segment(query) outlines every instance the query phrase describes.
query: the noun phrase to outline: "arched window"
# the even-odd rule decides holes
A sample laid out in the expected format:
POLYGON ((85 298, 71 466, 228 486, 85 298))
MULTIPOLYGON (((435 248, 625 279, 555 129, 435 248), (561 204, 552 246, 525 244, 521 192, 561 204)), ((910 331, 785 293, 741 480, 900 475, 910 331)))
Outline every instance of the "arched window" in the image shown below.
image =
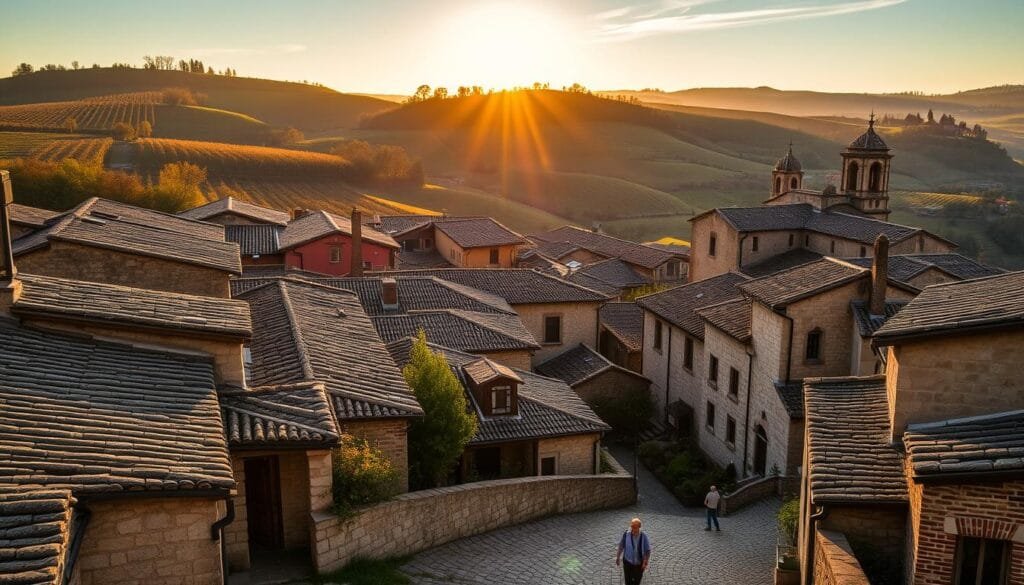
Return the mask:
POLYGON ((852 162, 848 167, 847 172, 847 178, 846 189, 850 191, 856 191, 858 187, 859 171, 859 166, 856 162, 852 162))
POLYGON ((782 179, 783 178, 779 177, 776 180, 776 186, 775 190, 776 194, 781 194, 782 190, 782 179))
POLYGON ((882 166, 880 162, 876 162, 871 165, 869 172, 869 191, 874 192, 881 192, 882 172, 882 166))
POLYGON ((795 177, 791 178, 790 187, 792 189, 796 189, 798 186, 798 179, 795 177))

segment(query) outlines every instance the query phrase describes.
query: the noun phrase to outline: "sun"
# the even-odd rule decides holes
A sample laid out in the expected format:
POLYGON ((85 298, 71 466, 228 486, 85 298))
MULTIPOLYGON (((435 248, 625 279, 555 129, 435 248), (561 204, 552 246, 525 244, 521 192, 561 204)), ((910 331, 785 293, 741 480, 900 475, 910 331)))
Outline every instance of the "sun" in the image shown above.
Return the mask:
POLYGON ((440 28, 442 36, 438 43, 443 49, 436 64, 444 78, 463 85, 478 85, 500 89, 565 78, 568 66, 571 30, 559 16, 551 11, 521 3, 495 3, 476 5, 452 16, 447 25, 440 28))

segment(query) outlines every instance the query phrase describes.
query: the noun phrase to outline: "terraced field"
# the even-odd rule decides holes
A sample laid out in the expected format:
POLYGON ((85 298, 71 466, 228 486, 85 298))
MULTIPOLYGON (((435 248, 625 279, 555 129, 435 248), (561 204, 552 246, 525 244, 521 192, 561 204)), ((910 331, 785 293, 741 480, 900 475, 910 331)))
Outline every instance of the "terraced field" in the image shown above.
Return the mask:
POLYGON ((116 124, 121 122, 136 126, 143 120, 155 124, 155 108, 162 96, 159 92, 136 92, 96 97, 83 100, 8 106, 0 106, 0 127, 10 129, 53 130, 65 129, 68 118, 74 118, 78 129, 85 131, 109 131, 116 124))
POLYGON ((953 203, 959 203, 971 205, 979 205, 984 202, 983 198, 979 196, 962 194, 954 194, 927 192, 901 192, 893 194, 894 204, 904 203, 913 207, 936 208, 941 208, 953 203))
POLYGON ((234 179, 242 180, 255 179, 279 179, 291 182, 316 179, 344 179, 350 167, 348 162, 336 156, 312 152, 264 147, 197 141, 164 139, 141 139, 131 144, 135 170, 146 176, 153 176, 166 163, 186 161, 206 168, 211 181, 234 179))
POLYGON ((73 158, 87 164, 96 165, 102 165, 107 152, 113 143, 113 138, 107 137, 103 138, 91 138, 60 140, 56 140, 31 153, 33 157, 52 162, 59 162, 65 159, 73 158))

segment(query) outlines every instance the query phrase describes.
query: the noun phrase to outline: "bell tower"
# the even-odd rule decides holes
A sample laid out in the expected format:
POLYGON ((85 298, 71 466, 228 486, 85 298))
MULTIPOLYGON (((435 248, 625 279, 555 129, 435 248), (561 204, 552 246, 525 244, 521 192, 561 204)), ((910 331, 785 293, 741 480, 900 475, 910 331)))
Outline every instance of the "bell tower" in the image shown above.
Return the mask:
POLYGON ((792 142, 790 142, 787 154, 777 162, 772 172, 771 198, 777 197, 790 191, 802 188, 803 174, 801 164, 798 159, 794 156, 792 149, 792 142))
POLYGON ((892 155, 889 148, 880 136, 874 130, 874 113, 869 117, 869 126, 866 132, 853 141, 841 154, 843 160, 842 175, 840 186, 841 192, 848 197, 850 204, 865 214, 871 215, 883 220, 887 220, 890 212, 888 205, 889 200, 888 191, 892 155))

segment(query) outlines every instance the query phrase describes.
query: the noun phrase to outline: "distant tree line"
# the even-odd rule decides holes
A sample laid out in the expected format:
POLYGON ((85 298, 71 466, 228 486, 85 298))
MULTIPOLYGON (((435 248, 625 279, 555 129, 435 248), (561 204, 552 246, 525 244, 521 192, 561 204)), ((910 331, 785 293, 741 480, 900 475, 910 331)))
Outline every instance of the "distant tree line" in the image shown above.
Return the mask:
POLYGON ((883 115, 879 120, 880 125, 887 126, 919 127, 953 136, 983 140, 987 140, 987 131, 979 123, 970 128, 965 120, 957 121, 953 115, 943 113, 937 121, 933 110, 929 109, 925 118, 919 113, 909 113, 902 117, 889 114, 883 115))
MULTIPOLYGON (((482 86, 475 85, 467 86, 458 86, 455 92, 450 92, 448 88, 443 86, 434 88, 426 84, 418 86, 415 92, 403 102, 407 104, 422 102, 434 99, 464 98, 470 96, 491 95, 495 93, 539 91, 550 90, 550 84, 545 82, 535 82, 529 86, 516 86, 511 88, 497 90, 490 88, 485 91, 482 86)), ((579 94, 594 95, 588 88, 578 83, 560 88, 562 92, 579 94)), ((640 100, 634 96, 614 95, 595 95, 598 97, 627 103, 640 104, 640 100)))
MULTIPOLYGON (((233 77, 237 76, 237 71, 229 66, 217 72, 212 66, 207 66, 200 60, 191 58, 187 59, 177 59, 173 56, 159 55, 155 56, 145 55, 143 59, 142 69, 149 70, 174 70, 200 74, 219 75, 233 77)), ((72 62, 70 67, 60 64, 47 64, 37 68, 26 62, 20 63, 12 72, 12 76, 21 76, 31 74, 38 71, 64 71, 69 69, 76 70, 84 68, 77 60, 72 62)), ((129 63, 116 62, 111 65, 112 69, 122 70, 139 68, 129 63)), ((98 69, 102 67, 95 62, 90 68, 98 69)))

